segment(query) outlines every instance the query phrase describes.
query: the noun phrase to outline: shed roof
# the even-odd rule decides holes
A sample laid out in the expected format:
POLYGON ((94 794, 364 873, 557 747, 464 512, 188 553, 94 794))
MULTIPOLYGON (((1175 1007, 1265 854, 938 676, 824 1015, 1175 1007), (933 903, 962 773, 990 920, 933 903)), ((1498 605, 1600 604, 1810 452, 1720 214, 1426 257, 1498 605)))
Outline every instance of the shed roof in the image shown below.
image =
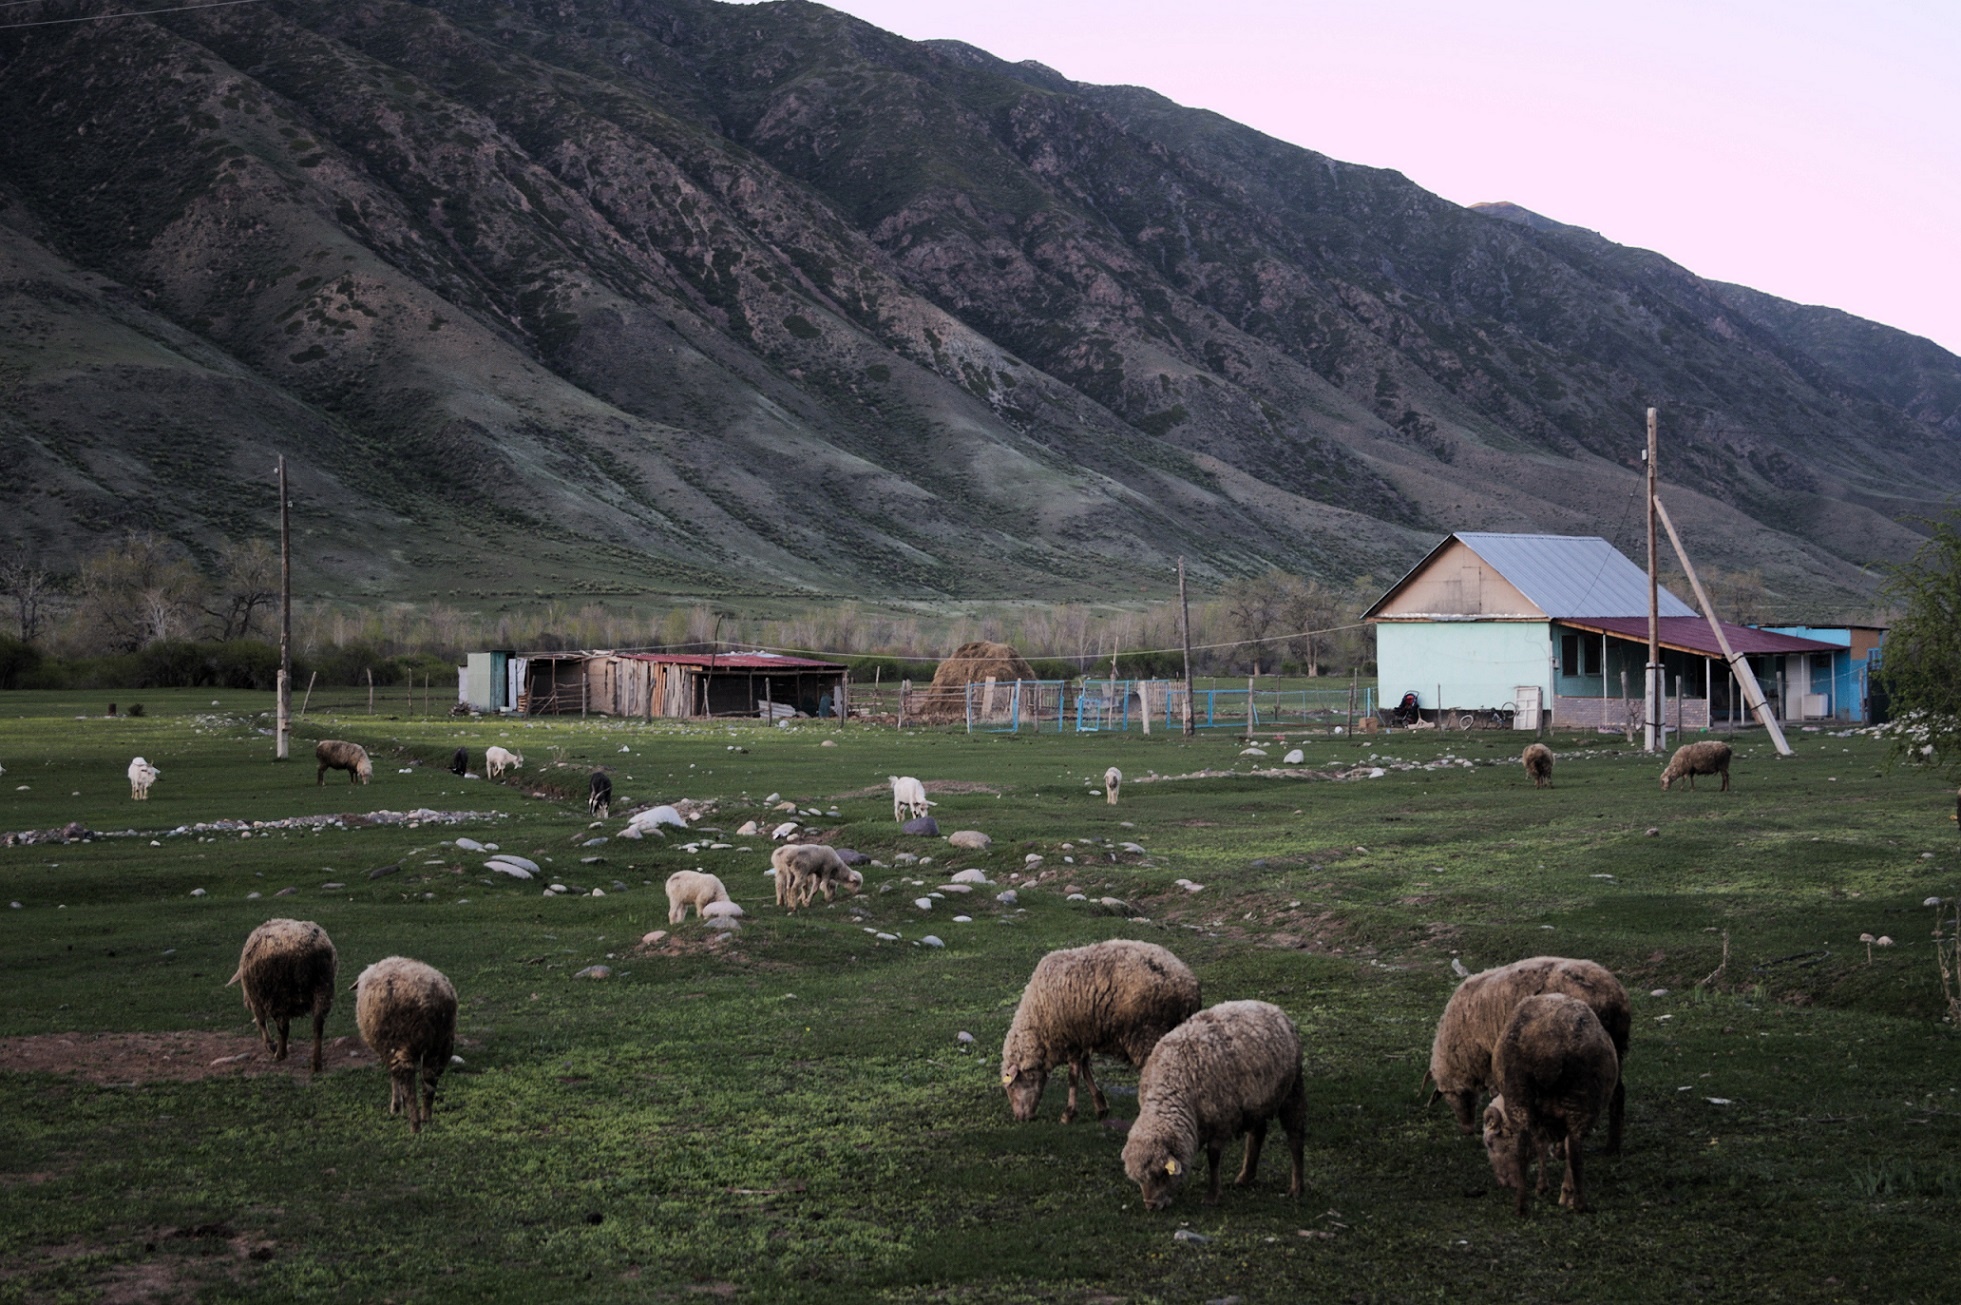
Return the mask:
POLYGON ((628 659, 707 668, 711 667, 717 671, 764 671, 784 673, 811 672, 842 672, 849 669, 841 664, 764 652, 732 653, 701 654, 653 653, 617 653, 613 655, 628 659))
MULTIPOLYGON (((1843 646, 1757 628, 1721 622, 1724 632, 1733 650, 1740 655, 1778 655, 1790 653, 1843 652, 1843 646)), ((1659 642, 1664 648, 1720 659, 1723 654, 1706 620, 1700 616, 1684 617, 1663 616, 1659 623, 1659 642)), ((1561 623, 1570 627, 1642 642, 1647 640, 1646 616, 1636 617, 1592 617, 1570 618, 1561 623)))
MULTIPOLYGON (((1444 540, 1393 586, 1364 615, 1372 618, 1455 541, 1463 543, 1551 619, 1585 616, 1646 618, 1648 603, 1647 574, 1601 537, 1458 531, 1444 540)), ((1664 588, 1658 594, 1662 617, 1696 617, 1696 611, 1664 588)))

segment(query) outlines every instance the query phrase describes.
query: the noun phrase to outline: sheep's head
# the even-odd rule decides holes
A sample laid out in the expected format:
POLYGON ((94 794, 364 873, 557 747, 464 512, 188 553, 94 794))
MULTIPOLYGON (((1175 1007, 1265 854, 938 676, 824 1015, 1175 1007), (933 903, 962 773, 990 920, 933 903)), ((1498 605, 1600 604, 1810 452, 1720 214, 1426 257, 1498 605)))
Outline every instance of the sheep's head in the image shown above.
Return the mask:
POLYGON ((1046 1084, 1047 1071, 1038 1065, 1018 1066, 1003 1064, 1001 1082, 1009 1100, 1012 1112, 1018 1122, 1033 1122, 1046 1084))
POLYGON ((1475 1113, 1477 1091, 1475 1087, 1446 1086, 1442 1081, 1433 1079, 1431 1071, 1426 1070, 1423 1082, 1432 1084, 1431 1106, 1440 1097, 1447 1102, 1461 1132, 1467 1135, 1474 1133, 1477 1127, 1475 1113))
POLYGON ((1144 1206, 1150 1210, 1161 1210, 1168 1206, 1188 1172, 1190 1158, 1177 1156, 1160 1140, 1142 1138, 1133 1133, 1131 1142, 1126 1145, 1123 1155, 1127 1175, 1138 1184, 1144 1206))
POLYGON ((1501 1186, 1516 1190, 1522 1188, 1526 1181, 1526 1175, 1519 1162, 1517 1146, 1517 1130, 1504 1111, 1502 1096, 1496 1096, 1486 1108, 1483 1118, 1483 1141, 1494 1175, 1501 1186))
POLYGON ((361 783, 367 783, 372 779, 373 769, 371 758, 363 754, 358 760, 356 766, 356 773, 361 783))

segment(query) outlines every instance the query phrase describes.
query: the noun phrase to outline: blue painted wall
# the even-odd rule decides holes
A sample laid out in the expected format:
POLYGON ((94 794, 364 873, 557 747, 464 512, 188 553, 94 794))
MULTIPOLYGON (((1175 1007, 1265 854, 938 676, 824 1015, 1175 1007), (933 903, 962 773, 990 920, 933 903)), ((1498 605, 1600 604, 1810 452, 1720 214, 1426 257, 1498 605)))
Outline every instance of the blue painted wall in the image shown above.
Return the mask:
POLYGON ((1841 650, 1833 655, 1830 671, 1812 667, 1810 692, 1830 693, 1835 718, 1863 724, 1868 690, 1869 667, 1867 654, 1855 658, 1851 651, 1852 631, 1844 627, 1783 626, 1779 627, 1761 627, 1771 631, 1838 645, 1841 650))
POLYGON ((1416 692, 1422 708, 1496 708, 1515 701, 1517 686, 1534 685, 1541 689, 1543 701, 1550 706, 1551 678, 1550 625, 1545 622, 1466 621, 1462 622, 1383 622, 1377 625, 1377 657, 1380 700, 1385 706, 1397 703, 1405 692, 1416 692))

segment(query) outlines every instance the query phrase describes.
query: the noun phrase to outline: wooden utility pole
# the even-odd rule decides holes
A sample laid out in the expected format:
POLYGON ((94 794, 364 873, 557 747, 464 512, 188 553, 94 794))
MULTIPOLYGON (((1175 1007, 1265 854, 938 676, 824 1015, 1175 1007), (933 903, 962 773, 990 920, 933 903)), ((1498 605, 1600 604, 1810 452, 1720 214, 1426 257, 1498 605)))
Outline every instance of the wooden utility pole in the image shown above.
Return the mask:
POLYGON ((280 661, 276 689, 276 760, 288 760, 290 755, 291 706, 290 700, 292 673, 290 650, 291 636, 291 602, 289 505, 285 457, 281 454, 277 462, 277 475, 280 515, 281 581, 281 618, 280 661))
POLYGON ((1658 752, 1662 742, 1662 711, 1659 699, 1663 684, 1659 652, 1658 554, 1656 509, 1658 482, 1658 426, 1657 409, 1647 409, 1647 444, 1646 448, 1648 576, 1649 587, 1648 648, 1644 694, 1644 750, 1649 753, 1658 752))
POLYGON ((1181 556, 1178 561, 1178 576, 1181 613, 1181 636, 1183 651, 1183 670, 1185 690, 1183 720, 1183 734, 1189 738, 1195 734, 1193 686, 1190 651, 1189 612, 1184 560, 1181 556))
POLYGON ((1653 500, 1654 509, 1683 566, 1698 602, 1747 702, 1766 729, 1780 755, 1791 756, 1792 750, 1772 712, 1746 659, 1734 653, 1674 526, 1659 498, 1653 500))

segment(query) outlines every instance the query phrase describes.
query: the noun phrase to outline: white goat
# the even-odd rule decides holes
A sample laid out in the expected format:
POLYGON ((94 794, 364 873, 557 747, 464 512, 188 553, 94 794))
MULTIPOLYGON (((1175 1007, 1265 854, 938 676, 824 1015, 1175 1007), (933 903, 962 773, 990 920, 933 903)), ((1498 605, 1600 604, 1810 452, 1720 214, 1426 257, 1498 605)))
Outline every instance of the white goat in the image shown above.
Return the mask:
POLYGON ((490 746, 485 753, 485 763, 489 778, 498 778, 507 769, 518 769, 525 763, 522 755, 499 746, 490 746))
POLYGON ((139 756, 133 759, 128 768, 127 774, 131 785, 131 797, 136 800, 147 800, 150 788, 161 773, 158 769, 139 756))
POLYGON ((1104 778, 1107 804, 1114 806, 1118 804, 1119 793, 1123 778, 1121 770, 1113 765, 1106 770, 1104 778))
POLYGON ((892 789, 895 822, 928 816, 928 809, 937 804, 928 800, 922 782, 914 777, 887 776, 892 789))

